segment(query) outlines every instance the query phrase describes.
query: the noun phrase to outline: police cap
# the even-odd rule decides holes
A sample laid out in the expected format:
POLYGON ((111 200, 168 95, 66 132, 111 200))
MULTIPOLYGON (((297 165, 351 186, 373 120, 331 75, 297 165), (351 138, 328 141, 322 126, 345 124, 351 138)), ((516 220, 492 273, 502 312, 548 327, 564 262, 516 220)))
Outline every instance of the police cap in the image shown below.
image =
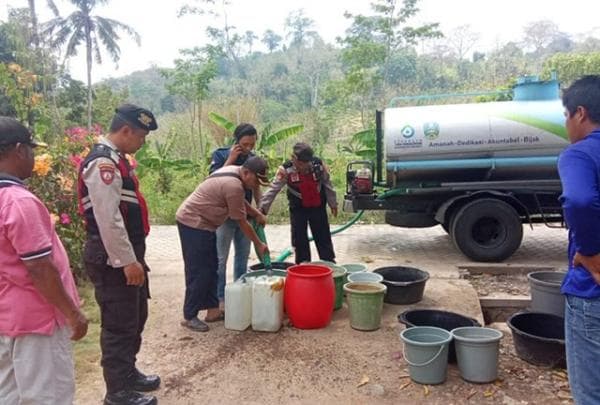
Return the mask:
POLYGON ((124 104, 115 109, 116 115, 131 124, 143 130, 152 131, 158 128, 156 120, 153 114, 148 109, 142 108, 132 104, 124 104))

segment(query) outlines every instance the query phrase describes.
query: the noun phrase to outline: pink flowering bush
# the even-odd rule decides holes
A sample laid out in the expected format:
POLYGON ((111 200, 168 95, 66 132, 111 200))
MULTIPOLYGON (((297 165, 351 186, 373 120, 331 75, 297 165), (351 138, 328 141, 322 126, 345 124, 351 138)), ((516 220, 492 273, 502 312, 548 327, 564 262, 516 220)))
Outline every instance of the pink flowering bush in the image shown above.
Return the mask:
POLYGON ((79 278, 85 277, 83 269, 82 254, 83 245, 85 238, 85 231, 82 218, 78 215, 77 179, 79 166, 89 152, 89 148, 101 133, 101 128, 97 125, 90 133, 84 128, 78 127, 70 128, 65 131, 65 136, 59 139, 47 148, 40 148, 36 150, 34 173, 28 184, 31 190, 44 202, 52 216, 57 232, 66 249, 75 275, 79 278))

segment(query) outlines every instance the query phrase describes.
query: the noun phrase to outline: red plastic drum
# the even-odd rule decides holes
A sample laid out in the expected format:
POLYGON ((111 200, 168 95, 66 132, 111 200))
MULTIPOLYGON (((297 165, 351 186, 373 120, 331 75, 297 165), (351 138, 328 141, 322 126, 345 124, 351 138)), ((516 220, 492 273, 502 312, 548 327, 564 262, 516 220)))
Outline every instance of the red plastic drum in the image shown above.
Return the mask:
POLYGON ((285 307, 289 318, 293 326, 300 329, 316 329, 325 327, 330 323, 333 311, 335 296, 335 289, 331 269, 324 266, 307 264, 293 266, 288 268, 284 294, 285 307))

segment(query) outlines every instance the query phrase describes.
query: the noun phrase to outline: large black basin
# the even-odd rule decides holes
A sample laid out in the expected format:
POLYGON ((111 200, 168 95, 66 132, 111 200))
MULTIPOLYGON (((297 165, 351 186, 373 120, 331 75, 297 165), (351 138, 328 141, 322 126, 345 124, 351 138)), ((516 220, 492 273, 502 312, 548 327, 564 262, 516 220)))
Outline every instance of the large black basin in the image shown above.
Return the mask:
POLYGON ((398 305, 406 305, 415 303, 422 300, 426 282, 429 277, 429 273, 416 268, 399 266, 393 266, 389 267, 384 267, 376 269, 372 272, 382 275, 384 280, 381 282, 387 286, 387 291, 384 300, 387 303, 398 305))
POLYGON ((507 323, 512 332, 514 346, 517 354, 520 358, 532 364, 542 366, 566 368, 566 358, 564 338, 564 318, 551 314, 536 312, 521 312, 513 315, 508 319, 507 323))
MULTIPOLYGON (((468 327, 472 326, 479 327, 482 325, 476 320, 453 312, 438 310, 416 309, 414 310, 408 310, 398 315, 398 321, 407 327, 422 326, 430 326, 442 328, 448 331, 460 327, 468 327)), ((456 355, 454 343, 450 341, 448 362, 452 363, 456 363, 456 355)))
MULTIPOLYGON (((296 264, 288 262, 272 262, 271 265, 272 265, 272 269, 279 270, 286 270, 290 267, 296 264)), ((263 263, 258 263, 249 267, 249 271, 251 271, 264 270, 265 268, 263 263)))

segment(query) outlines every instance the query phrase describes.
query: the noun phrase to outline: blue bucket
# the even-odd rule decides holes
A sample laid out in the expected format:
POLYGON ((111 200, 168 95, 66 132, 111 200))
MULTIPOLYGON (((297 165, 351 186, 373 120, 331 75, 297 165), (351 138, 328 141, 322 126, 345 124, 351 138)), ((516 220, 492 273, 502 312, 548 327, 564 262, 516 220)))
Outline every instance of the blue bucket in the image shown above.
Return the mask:
POLYGON ((417 383, 431 385, 443 383, 446 379, 447 372, 449 344, 452 339, 451 333, 441 328, 424 326, 416 326, 402 331, 400 336, 404 344, 403 351, 404 360, 409 364, 409 373, 412 380, 417 383))

